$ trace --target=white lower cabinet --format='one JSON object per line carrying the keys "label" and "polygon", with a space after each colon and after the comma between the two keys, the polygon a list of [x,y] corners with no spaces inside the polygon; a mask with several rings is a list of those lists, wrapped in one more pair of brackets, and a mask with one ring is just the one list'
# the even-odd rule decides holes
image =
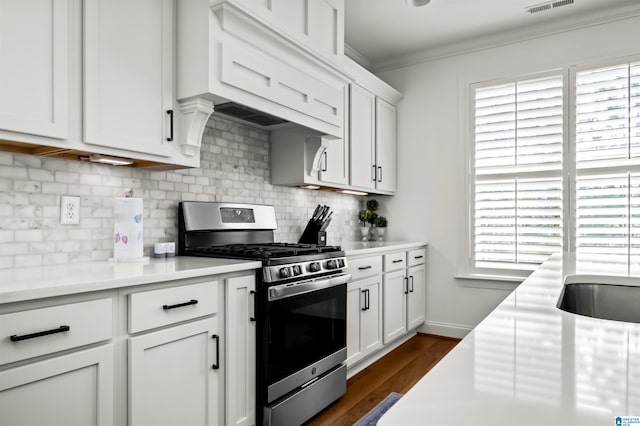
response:
{"label": "white lower cabinet", "polygon": [[346,362],[347,366],[354,364],[382,346],[382,322],[381,295],[382,277],[378,275],[349,283],[347,291],[347,357]]}
{"label": "white lower cabinet", "polygon": [[407,332],[406,314],[407,308],[406,274],[404,269],[384,274],[383,280],[384,326],[384,334],[383,339],[385,344],[403,335]]}
{"label": "white lower cabinet", "polygon": [[114,408],[114,348],[110,341],[113,335],[113,298],[108,295],[92,300],[45,300],[34,303],[26,302],[16,306],[0,305],[0,405],[0,424],[9,426],[53,425],[78,426],[109,426],[113,424]]}
{"label": "white lower cabinet", "polygon": [[9,426],[57,425],[72,426],[113,426],[113,397],[114,393],[113,374],[114,363],[113,348],[111,344],[56,357],[0,372],[0,423]]}
{"label": "white lower cabinet", "polygon": [[410,330],[421,326],[425,321],[425,264],[409,267],[407,271],[408,279],[408,286],[409,288],[407,296],[407,328]]}
{"label": "white lower cabinet", "polygon": [[220,375],[220,337],[218,333],[218,317],[213,317],[131,338],[129,344],[129,424],[139,426],[172,426],[181,424],[193,426],[210,426],[218,424],[218,407]]}
{"label": "white lower cabinet", "polygon": [[225,354],[226,371],[225,392],[226,400],[225,409],[226,425],[251,426],[255,424],[256,418],[255,389],[256,381],[256,363],[255,280],[253,276],[245,276],[227,279],[225,287],[225,333],[226,337]]}
{"label": "white lower cabinet", "polygon": [[426,271],[425,263],[426,253],[425,245],[406,251],[390,250],[386,252],[382,251],[372,256],[348,258],[349,272],[352,276],[347,292],[347,366],[351,369],[355,364],[359,365],[350,371],[358,371],[375,361],[375,353],[381,354],[392,348],[412,331],[425,323]]}

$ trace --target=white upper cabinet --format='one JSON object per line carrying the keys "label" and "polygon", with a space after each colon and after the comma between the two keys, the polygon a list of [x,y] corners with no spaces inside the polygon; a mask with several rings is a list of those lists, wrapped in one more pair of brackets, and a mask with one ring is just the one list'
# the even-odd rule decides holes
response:
{"label": "white upper cabinet", "polygon": [[395,192],[396,188],[396,107],[385,101],[376,97],[375,145],[376,159],[375,163],[376,171],[374,174],[376,178],[376,188],[381,191]]}
{"label": "white upper cabinet", "polygon": [[352,84],[350,94],[350,123],[351,161],[350,165],[351,181],[351,185],[370,190],[375,189],[376,180],[375,179],[375,96],[370,92],[356,84]]}
{"label": "white upper cabinet", "polygon": [[68,0],[0,0],[0,67],[1,71],[0,86],[0,129],[4,130],[60,139],[68,138],[69,116],[69,39],[70,27],[69,4]]}
{"label": "white upper cabinet", "polygon": [[173,67],[174,1],[168,0],[84,0],[84,140],[88,144],[167,157],[173,154],[176,134],[172,135],[173,85]]}
{"label": "white upper cabinet", "polygon": [[319,135],[302,128],[287,128],[271,132],[271,158],[272,184],[300,186],[309,185],[320,185],[340,187],[347,187],[348,179],[348,143],[345,139]]}
{"label": "white upper cabinet", "polygon": [[369,192],[384,194],[393,194],[396,190],[396,136],[397,105],[402,97],[400,93],[351,60],[347,59],[350,71],[355,75],[355,80],[350,86],[349,126],[350,132],[350,186]]}

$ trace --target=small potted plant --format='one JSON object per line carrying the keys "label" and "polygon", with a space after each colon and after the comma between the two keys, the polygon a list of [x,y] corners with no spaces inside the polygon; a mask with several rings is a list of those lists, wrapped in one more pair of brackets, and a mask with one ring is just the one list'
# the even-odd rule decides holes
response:
{"label": "small potted plant", "polygon": [[370,230],[370,226],[375,219],[374,217],[372,220],[372,210],[364,209],[359,212],[358,217],[361,224],[360,229],[362,240],[367,242]]}
{"label": "small potted plant", "polygon": [[388,223],[387,219],[383,216],[380,215],[375,218],[374,223],[375,228],[376,226],[378,238],[379,242],[384,240],[385,231],[388,224]]}

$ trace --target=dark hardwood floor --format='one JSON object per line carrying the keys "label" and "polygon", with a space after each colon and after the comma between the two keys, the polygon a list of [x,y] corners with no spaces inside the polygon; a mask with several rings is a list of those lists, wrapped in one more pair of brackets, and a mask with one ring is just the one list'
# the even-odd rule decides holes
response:
{"label": "dark hardwood floor", "polygon": [[308,426],[330,425],[335,426],[351,426],[387,396],[391,392],[405,393],[459,342],[458,339],[422,334],[418,334],[376,362],[348,380],[346,394],[331,406],[308,422]]}

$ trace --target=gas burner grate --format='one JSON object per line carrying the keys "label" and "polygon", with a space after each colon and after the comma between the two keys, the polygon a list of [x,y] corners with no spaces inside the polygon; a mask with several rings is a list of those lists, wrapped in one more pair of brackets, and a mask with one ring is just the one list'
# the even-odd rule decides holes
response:
{"label": "gas burner grate", "polygon": [[234,244],[218,246],[199,247],[190,252],[189,254],[208,256],[241,258],[250,259],[266,259],[295,256],[309,255],[336,252],[342,249],[338,246],[319,246],[312,244],[286,243],[270,243],[266,244]]}

